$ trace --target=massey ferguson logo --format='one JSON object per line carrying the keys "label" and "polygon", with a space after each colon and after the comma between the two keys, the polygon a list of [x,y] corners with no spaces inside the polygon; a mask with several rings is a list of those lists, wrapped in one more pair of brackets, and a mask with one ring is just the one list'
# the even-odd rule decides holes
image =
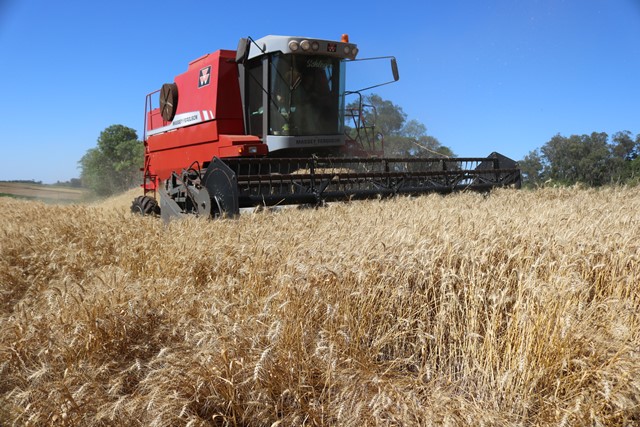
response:
{"label": "massey ferguson logo", "polygon": [[210,81],[210,77],[211,65],[200,70],[199,75],[198,88],[200,88],[209,84]]}

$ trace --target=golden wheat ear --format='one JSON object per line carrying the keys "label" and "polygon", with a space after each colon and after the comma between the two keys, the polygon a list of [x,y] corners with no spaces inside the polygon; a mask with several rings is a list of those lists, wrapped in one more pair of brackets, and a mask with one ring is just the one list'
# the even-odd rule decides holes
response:
{"label": "golden wheat ear", "polygon": [[145,425],[292,425],[637,425],[640,369],[640,286],[640,199],[633,188],[546,188],[533,191],[498,190],[486,196],[471,193],[337,204],[314,210],[287,209],[244,214],[236,221],[204,221],[193,218],[164,225],[158,218],[130,215],[131,194],[92,204],[60,205],[0,198],[0,425]]}

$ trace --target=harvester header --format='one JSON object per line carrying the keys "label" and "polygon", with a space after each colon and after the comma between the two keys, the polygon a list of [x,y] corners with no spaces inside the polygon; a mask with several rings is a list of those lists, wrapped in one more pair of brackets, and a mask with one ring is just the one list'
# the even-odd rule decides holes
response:
{"label": "harvester header", "polygon": [[[189,63],[186,71],[147,96],[145,104],[144,144],[145,152],[143,195],[133,200],[132,211],[144,214],[160,214],[166,220],[188,214],[203,216],[237,215],[241,208],[368,198],[408,194],[415,195],[433,192],[445,193],[462,190],[486,191],[494,187],[520,185],[520,172],[515,161],[494,152],[486,158],[411,158],[393,159],[384,157],[384,140],[373,123],[367,123],[361,91],[345,91],[346,64],[356,60],[359,50],[346,35],[335,41],[314,38],[270,35],[256,40],[249,38],[240,39],[237,50],[220,50],[200,57]],[[400,79],[395,58],[391,58],[392,82]],[[358,107],[347,109],[349,96]]]}

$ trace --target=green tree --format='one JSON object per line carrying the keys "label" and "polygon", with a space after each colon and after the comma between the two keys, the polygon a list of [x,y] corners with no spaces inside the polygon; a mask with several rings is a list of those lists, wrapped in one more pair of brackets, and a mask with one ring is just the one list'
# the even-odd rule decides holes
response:
{"label": "green tree", "polygon": [[616,181],[622,183],[631,183],[638,184],[640,177],[640,134],[638,134],[634,140],[631,132],[627,131],[618,132],[613,135],[612,154],[613,152],[612,167],[614,176]]}
{"label": "green tree", "polygon": [[615,133],[611,140],[606,133],[594,132],[590,134],[565,136],[558,134],[553,137],[538,150],[531,151],[520,163],[524,177],[525,183],[536,184],[549,179],[555,182],[570,185],[580,182],[592,186],[599,186],[607,184],[628,182],[638,177],[638,164],[637,160],[640,153],[640,135],[636,136],[635,141],[629,131]]}
{"label": "green tree", "polygon": [[556,135],[540,149],[548,166],[545,171],[549,178],[560,183],[569,184],[580,182],[593,186],[603,185],[610,180],[610,150],[608,144],[608,135],[604,133],[594,133],[590,135],[573,135],[566,137]]}
{"label": "green tree", "polygon": [[442,156],[449,157],[455,156],[450,148],[442,145],[436,138],[427,134],[427,130],[425,125],[413,119],[404,124],[398,133],[385,140],[387,155],[402,157],[408,156],[425,157],[438,157]]}
{"label": "green tree", "polygon": [[[451,157],[455,155],[451,149],[441,144],[435,137],[428,135],[426,126],[420,122],[414,119],[407,121],[407,115],[400,106],[375,94],[363,96],[363,104],[369,106],[363,112],[363,119],[368,126],[375,125],[375,132],[384,135],[384,155],[390,157],[398,157],[413,156],[426,157],[443,156]],[[358,109],[358,102],[348,104],[347,109]]]}
{"label": "green tree", "polygon": [[375,110],[376,117],[371,117],[368,121],[373,122],[381,133],[386,136],[390,136],[399,134],[406,120],[407,116],[401,107],[388,100],[385,100],[376,94],[365,96],[365,102],[375,108],[369,113],[373,115]]}
{"label": "green tree", "polygon": [[544,172],[545,167],[542,156],[539,149],[537,149],[532,151],[524,157],[524,159],[519,162],[520,169],[522,174],[523,181],[525,184],[536,185],[543,183],[545,179]]}
{"label": "green tree", "polygon": [[81,179],[83,186],[92,190],[99,196],[108,196],[129,189],[136,185],[141,178],[139,168],[143,164],[144,152],[144,146],[138,139],[136,131],[123,125],[112,125],[101,132],[95,148],[89,149],[79,162],[79,166],[81,170]]}
{"label": "green tree", "polygon": [[636,159],[640,154],[640,134],[637,135],[635,140],[634,140],[630,131],[622,131],[614,134],[612,139],[614,143],[612,148],[614,156],[623,160],[628,160],[630,161]]}
{"label": "green tree", "polygon": [[620,181],[632,185],[640,185],[640,156],[626,163],[620,173]]}

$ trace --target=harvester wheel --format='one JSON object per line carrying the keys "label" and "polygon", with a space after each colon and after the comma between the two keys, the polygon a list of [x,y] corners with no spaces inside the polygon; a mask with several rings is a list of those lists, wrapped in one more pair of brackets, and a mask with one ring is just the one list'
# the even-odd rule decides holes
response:
{"label": "harvester wheel", "polygon": [[155,199],[148,196],[137,196],[133,201],[131,207],[131,213],[138,214],[144,216],[151,215],[155,215],[159,214],[159,207],[157,202]]}
{"label": "harvester wheel", "polygon": [[174,83],[165,83],[162,87],[160,93],[160,108],[162,117],[166,121],[172,121],[175,115],[177,109],[178,99],[178,86]]}

